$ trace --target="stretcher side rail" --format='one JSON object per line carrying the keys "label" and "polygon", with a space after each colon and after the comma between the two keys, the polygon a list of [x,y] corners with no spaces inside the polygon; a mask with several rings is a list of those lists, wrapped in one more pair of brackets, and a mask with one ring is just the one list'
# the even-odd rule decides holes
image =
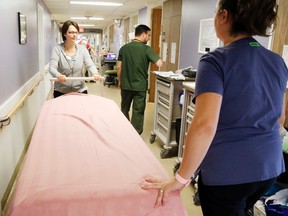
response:
{"label": "stretcher side rail", "polygon": [[[86,81],[95,80],[95,78],[93,77],[66,77],[67,82],[68,81],[73,80],[81,80]],[[50,78],[50,81],[57,81],[57,78]],[[101,75],[100,77],[100,80],[104,79]]]}

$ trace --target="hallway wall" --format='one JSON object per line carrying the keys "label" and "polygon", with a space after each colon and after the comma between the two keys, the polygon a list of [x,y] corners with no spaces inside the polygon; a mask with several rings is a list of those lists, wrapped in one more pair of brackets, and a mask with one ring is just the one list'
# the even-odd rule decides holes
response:
{"label": "hallway wall", "polygon": [[[179,68],[184,68],[190,66],[197,68],[198,64],[200,58],[203,54],[198,53],[198,45],[199,35],[200,19],[206,19],[214,17],[214,11],[216,4],[219,0],[182,0],[182,6],[181,29],[181,36],[180,55]],[[264,47],[268,48],[269,44],[269,38],[263,37],[255,37],[255,39],[259,41]]]}
{"label": "hallway wall", "polygon": [[[37,11],[38,3],[43,9],[43,32],[44,42],[43,46],[44,58],[44,64],[47,65],[49,61],[54,41],[53,25],[51,19],[50,14],[42,0],[0,0],[0,17],[2,30],[0,36],[1,45],[0,72],[0,118],[5,117],[8,113],[36,82],[43,75],[44,77],[40,83],[35,89],[33,93],[11,119],[11,123],[7,126],[0,128],[0,198],[1,202],[0,211],[1,216],[4,203],[3,197],[21,155],[25,147],[29,142],[30,136],[38,116],[42,104],[45,99],[47,84],[48,76],[44,74],[45,68],[39,68],[38,33],[38,22]],[[27,26],[27,44],[23,45],[19,44],[18,31],[18,11],[26,16]]]}
{"label": "hallway wall", "polygon": [[[4,104],[18,89],[39,71],[38,66],[38,48],[37,25],[37,6],[38,0],[25,0],[25,4],[22,0],[0,0],[0,13],[1,27],[2,29],[0,37],[2,53],[0,60],[0,92],[1,90],[0,99],[0,106]],[[46,63],[49,61],[51,44],[53,40],[53,32],[51,26],[51,20],[50,15],[47,10],[45,10],[45,5],[39,0],[39,4],[41,4],[45,11],[44,13],[44,21],[45,25],[44,30],[45,44]],[[24,15],[26,15],[27,25],[27,44],[23,45],[19,45],[18,32],[18,20],[17,13],[20,12]]]}

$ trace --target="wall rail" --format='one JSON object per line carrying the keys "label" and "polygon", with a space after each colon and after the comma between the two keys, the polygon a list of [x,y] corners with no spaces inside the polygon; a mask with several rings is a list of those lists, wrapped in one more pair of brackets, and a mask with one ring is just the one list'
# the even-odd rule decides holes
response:
{"label": "wall rail", "polygon": [[24,105],[27,98],[33,94],[35,89],[40,83],[43,79],[43,75],[40,75],[38,79],[36,81],[31,87],[17,103],[12,108],[5,117],[0,117],[0,131],[4,126],[8,126],[11,122],[11,119],[19,109],[21,109]]}

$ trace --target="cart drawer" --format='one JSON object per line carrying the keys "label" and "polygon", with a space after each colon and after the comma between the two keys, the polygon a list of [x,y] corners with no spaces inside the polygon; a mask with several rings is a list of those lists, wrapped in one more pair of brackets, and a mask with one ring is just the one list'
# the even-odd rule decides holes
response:
{"label": "cart drawer", "polygon": [[158,114],[158,122],[162,122],[160,123],[164,125],[162,126],[165,126],[167,128],[169,124],[169,120],[167,116],[160,112]]}
{"label": "cart drawer", "polygon": [[187,100],[188,102],[188,106],[193,106],[194,107],[195,106],[193,102],[192,101],[194,93],[192,92],[188,92],[188,96]]}
{"label": "cart drawer", "polygon": [[[169,106],[168,106],[160,101],[159,100],[157,104],[158,106],[158,112],[157,113],[161,113],[168,118],[169,116]],[[158,115],[160,114],[156,114]]]}
{"label": "cart drawer", "polygon": [[161,122],[157,122],[157,128],[156,128],[158,136],[161,137],[163,137],[161,138],[166,140],[161,140],[165,143],[166,143],[168,139],[168,128],[164,126]]}
{"label": "cart drawer", "polygon": [[169,97],[167,98],[166,96],[168,95],[163,94],[159,94],[158,101],[160,101],[168,106],[169,106]]}
{"label": "cart drawer", "polygon": [[187,117],[186,121],[190,124],[191,124],[193,117],[193,115],[192,115],[188,113],[187,112]]}
{"label": "cart drawer", "polygon": [[187,109],[187,114],[189,114],[194,115],[195,111],[195,110],[194,106],[188,106]]}
{"label": "cart drawer", "polygon": [[168,95],[169,98],[170,92],[170,88],[171,84],[169,83],[164,82],[159,80],[157,80],[157,91],[158,91],[167,95]]}
{"label": "cart drawer", "polygon": [[157,93],[159,98],[161,96],[163,98],[164,98],[169,101],[170,99],[170,95],[169,95],[164,92],[158,91]]}

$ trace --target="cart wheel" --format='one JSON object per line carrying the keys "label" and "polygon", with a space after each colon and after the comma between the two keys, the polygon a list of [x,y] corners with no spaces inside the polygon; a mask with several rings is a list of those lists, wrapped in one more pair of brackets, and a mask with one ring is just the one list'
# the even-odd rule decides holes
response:
{"label": "cart wheel", "polygon": [[173,170],[174,175],[175,175],[179,168],[181,164],[182,163],[179,162],[175,163]]}
{"label": "cart wheel", "polygon": [[170,157],[169,150],[170,149],[162,149],[160,153],[160,156],[163,160],[165,158],[169,158]]}
{"label": "cart wheel", "polygon": [[153,133],[151,133],[150,140],[150,144],[153,144],[155,141],[156,135]]}
{"label": "cart wheel", "polygon": [[195,194],[193,198],[193,201],[196,206],[200,206],[201,204],[199,195],[198,188],[195,192]]}

